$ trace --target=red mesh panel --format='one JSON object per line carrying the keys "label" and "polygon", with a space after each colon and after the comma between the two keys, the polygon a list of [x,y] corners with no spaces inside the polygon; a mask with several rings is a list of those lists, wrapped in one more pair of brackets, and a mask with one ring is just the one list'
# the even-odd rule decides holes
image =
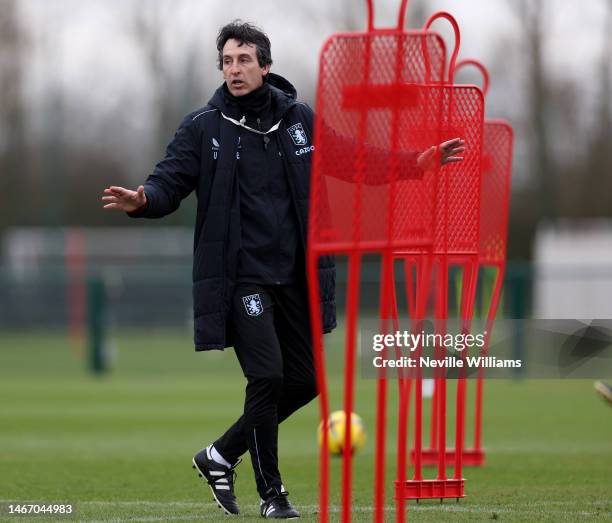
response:
{"label": "red mesh panel", "polygon": [[433,217],[435,204],[436,178],[434,173],[423,174],[415,167],[416,152],[438,143],[440,136],[439,126],[430,119],[441,112],[441,98],[430,95],[430,89],[422,84],[427,80],[439,81],[443,78],[445,47],[439,36],[433,33],[376,33],[332,36],[321,53],[315,134],[315,151],[311,190],[311,211],[309,229],[311,248],[319,252],[341,252],[356,248],[363,251],[378,250],[384,247],[405,247],[432,243]]}
{"label": "red mesh panel", "polygon": [[509,124],[503,121],[487,120],[485,124],[483,154],[480,238],[480,264],[494,264],[505,263],[506,256],[510,187],[512,163],[512,152],[513,132]]}
{"label": "red mesh panel", "polygon": [[[430,112],[413,125],[422,124],[420,131],[429,139],[437,135],[438,142],[458,137],[464,138],[466,145],[463,162],[447,164],[436,175],[438,180],[436,201],[433,215],[435,222],[434,252],[438,254],[477,254],[479,247],[479,215],[481,180],[481,164],[483,133],[484,103],[482,93],[478,88],[470,86],[445,86],[428,86],[422,89],[427,94],[428,102],[423,104],[423,111]],[[398,237],[403,238],[405,230],[410,230],[424,218],[415,215],[402,203],[410,200],[412,187],[401,181],[397,187],[399,204],[396,211],[398,220],[396,226]],[[423,200],[419,205],[419,209],[425,217],[430,209]],[[402,251],[406,253],[418,253],[419,249],[410,249]]]}
{"label": "red mesh panel", "polygon": [[444,140],[461,136],[467,143],[463,161],[445,166],[442,170],[439,179],[436,220],[435,252],[443,254],[477,254],[479,246],[479,216],[481,175],[480,168],[482,151],[484,109],[484,100],[481,92],[478,88],[469,86],[451,86],[443,88],[444,104],[442,127]]}
{"label": "red mesh panel", "polygon": [[[477,254],[479,245],[480,170],[484,105],[481,91],[474,87],[413,83],[427,77],[423,53],[425,37],[429,56],[431,79],[441,78],[444,62],[442,44],[435,35],[357,35],[331,38],[323,51],[319,84],[311,204],[310,241],[317,251],[338,252],[353,249],[368,251],[389,248],[415,253],[433,250],[437,253]],[[438,172],[421,173],[415,166],[416,153],[447,139],[462,137],[467,145],[464,162],[446,166]],[[398,57],[397,41],[407,54],[400,70],[403,82],[394,82],[395,62]]]}

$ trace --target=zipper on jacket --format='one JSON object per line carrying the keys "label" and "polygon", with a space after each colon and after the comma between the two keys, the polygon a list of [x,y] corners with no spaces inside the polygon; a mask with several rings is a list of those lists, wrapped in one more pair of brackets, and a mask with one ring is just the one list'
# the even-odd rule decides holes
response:
{"label": "zipper on jacket", "polygon": [[[277,211],[275,206],[273,205],[274,212],[276,220],[277,227],[277,253],[280,253],[281,247],[280,224]],[[269,140],[271,139],[267,135],[263,136],[264,149],[267,153]],[[276,258],[276,271],[278,275],[280,262],[278,255]],[[266,167],[269,173],[270,167],[267,155],[266,153],[265,157]],[[257,118],[257,123],[260,131],[260,118]],[[277,285],[281,285],[280,281],[276,280],[275,283]],[[270,180],[271,184],[275,181]],[[283,172],[285,169],[283,164],[283,166]]]}
{"label": "zipper on jacket", "polygon": [[282,140],[278,132],[276,136],[279,149],[279,153],[282,159],[284,170],[293,200],[293,208],[297,219],[303,246],[305,255],[307,251],[307,241],[303,234],[307,233],[305,224],[302,223],[302,219],[298,205],[293,181],[290,175],[290,169],[289,164],[286,159],[285,155],[281,154],[282,148]]}
{"label": "zipper on jacket", "polygon": [[[263,142],[264,150],[267,151],[269,142],[270,142],[270,138],[266,135],[263,135]],[[257,128],[260,132],[261,130],[261,120],[259,117],[256,120],[257,124]]]}

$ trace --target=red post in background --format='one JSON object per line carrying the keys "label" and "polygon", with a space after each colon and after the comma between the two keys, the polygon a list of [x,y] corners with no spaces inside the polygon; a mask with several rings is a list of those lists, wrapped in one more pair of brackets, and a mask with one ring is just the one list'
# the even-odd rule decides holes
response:
{"label": "red post in background", "polygon": [[87,293],[86,270],[86,239],[82,229],[66,229],[64,239],[64,258],[66,278],[66,297],[69,341],[72,352],[79,357],[83,356],[86,334],[86,311]]}

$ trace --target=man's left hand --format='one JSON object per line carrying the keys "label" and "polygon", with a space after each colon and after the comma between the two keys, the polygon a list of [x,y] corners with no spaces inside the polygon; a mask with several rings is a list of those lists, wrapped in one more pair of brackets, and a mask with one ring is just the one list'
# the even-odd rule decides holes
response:
{"label": "man's left hand", "polygon": [[449,163],[461,162],[465,158],[461,154],[466,151],[465,141],[460,138],[455,138],[442,143],[437,146],[433,146],[421,153],[417,160],[418,167],[425,171],[434,170]]}

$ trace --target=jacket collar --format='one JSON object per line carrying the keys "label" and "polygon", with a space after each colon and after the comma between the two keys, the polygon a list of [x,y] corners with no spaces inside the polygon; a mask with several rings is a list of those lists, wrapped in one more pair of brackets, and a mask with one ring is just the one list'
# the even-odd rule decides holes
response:
{"label": "jacket collar", "polygon": [[[282,76],[272,73],[268,73],[268,82],[270,86],[271,95],[273,99],[273,103],[276,108],[277,114],[281,117],[291,108],[296,104],[297,92],[294,86]],[[209,104],[229,116],[232,111],[227,105],[222,84],[215,92],[209,102]]]}

